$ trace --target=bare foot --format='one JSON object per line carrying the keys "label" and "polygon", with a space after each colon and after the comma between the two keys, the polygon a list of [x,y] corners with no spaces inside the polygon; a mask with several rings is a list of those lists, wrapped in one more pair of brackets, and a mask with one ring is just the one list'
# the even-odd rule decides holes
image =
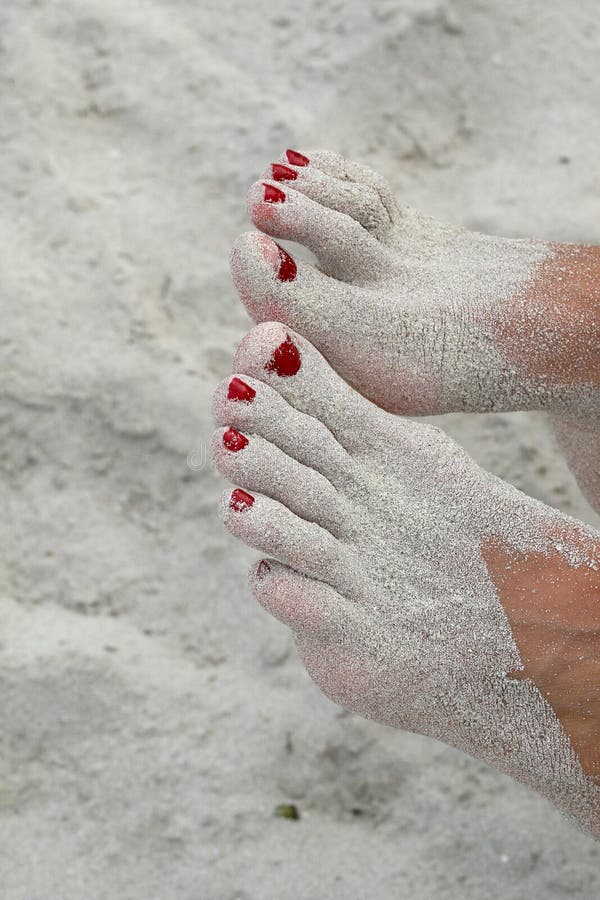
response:
{"label": "bare foot", "polygon": [[[303,243],[318,256],[319,268],[294,259],[264,234],[248,233],[239,238],[232,255],[232,272],[241,297],[255,321],[280,320],[309,338],[341,376],[368,398],[388,411],[416,415],[463,411],[543,409],[552,413],[570,462],[588,499],[600,510],[600,248],[489,237],[440,223],[409,208],[398,208],[385,180],[369,169],[322,150],[305,156],[290,151],[249,190],[249,208],[254,224],[266,234]],[[586,433],[575,439],[574,425]]]}
{"label": "bare foot", "polygon": [[223,514],[230,532],[273,558],[261,561],[251,575],[252,590],[261,604],[293,629],[300,655],[314,681],[332,699],[351,710],[384,723],[433,736],[482,759],[547,796],[578,823],[600,838],[600,535],[482,471],[459,447],[438,428],[388,415],[349,387],[307,340],[276,322],[254,327],[236,353],[235,375],[220,385],[215,394],[215,416],[222,427],[214,438],[214,456],[220,471],[240,486],[223,499]]}

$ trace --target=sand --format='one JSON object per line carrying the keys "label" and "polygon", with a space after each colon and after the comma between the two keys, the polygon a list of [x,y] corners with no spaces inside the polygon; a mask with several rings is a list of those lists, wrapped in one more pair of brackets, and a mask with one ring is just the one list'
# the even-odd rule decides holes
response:
{"label": "sand", "polygon": [[[0,883],[6,900],[82,899],[327,900],[562,897],[594,899],[600,890],[600,846],[573,829],[548,802],[488,767],[434,741],[380,726],[345,713],[319,694],[295,656],[289,633],[251,601],[244,577],[256,554],[235,542],[217,521],[216,504],[224,485],[208,463],[211,393],[250,322],[235,296],[228,274],[229,248],[246,223],[245,189],[284,147],[328,147],[377,168],[388,177],[401,201],[471,228],[523,237],[600,243],[599,27],[595,2],[418,2],[228,2],[10,2],[0,9],[1,381],[0,499],[5,511],[0,530]],[[577,491],[542,414],[515,413],[437,419],[484,466],[527,492],[597,527],[600,522]],[[301,817],[294,821],[272,815],[277,804],[295,802]]]}

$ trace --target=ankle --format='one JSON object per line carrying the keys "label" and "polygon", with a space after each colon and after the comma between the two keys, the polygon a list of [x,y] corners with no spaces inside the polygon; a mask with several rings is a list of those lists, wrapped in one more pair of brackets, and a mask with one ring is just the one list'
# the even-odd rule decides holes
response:
{"label": "ankle", "polygon": [[[559,550],[551,556],[541,553],[522,554],[496,541],[483,548],[483,555],[508,619],[522,661],[523,669],[509,674],[512,678],[533,680],[543,697],[549,702],[567,735],[584,771],[600,785],[600,542],[592,550],[591,565],[572,566]],[[572,549],[582,551],[576,534],[562,539],[574,542]]]}
{"label": "ankle", "polygon": [[577,404],[577,396],[597,392],[600,404],[600,247],[565,244],[553,244],[548,247],[550,254],[540,266],[533,281],[508,309],[504,308],[498,310],[497,332],[504,351],[524,379],[539,396],[539,404],[544,408],[560,408],[567,404],[572,408]]}

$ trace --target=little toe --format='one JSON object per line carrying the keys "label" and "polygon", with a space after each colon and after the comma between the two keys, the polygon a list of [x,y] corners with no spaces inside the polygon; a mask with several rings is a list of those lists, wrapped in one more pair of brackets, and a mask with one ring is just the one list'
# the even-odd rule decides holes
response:
{"label": "little toe", "polygon": [[246,375],[233,375],[219,384],[213,397],[213,414],[218,424],[233,427],[247,434],[257,434],[278,447],[286,455],[321,474],[338,490],[344,490],[356,478],[356,464],[322,421],[293,407],[276,390],[259,380]]}
{"label": "little toe", "polygon": [[334,209],[329,209],[299,191],[271,180],[253,184],[248,193],[248,209],[253,222],[260,230],[274,237],[295,241],[308,247],[318,259],[321,267],[326,273],[342,280],[366,283],[376,281],[391,264],[392,257],[388,250],[354,218]]}
{"label": "little toe", "polygon": [[397,220],[399,212],[395,197],[386,179],[377,172],[369,167],[347,159],[339,154],[326,150],[310,150],[304,158],[308,160],[306,167],[315,168],[339,180],[359,184],[373,189],[377,194],[382,205],[386,210],[389,220],[393,225]]}
{"label": "little toe", "polygon": [[359,453],[384,435],[389,440],[389,435],[399,432],[397,418],[383,411],[368,401],[341,378],[316,348],[305,338],[278,322],[268,322],[256,326],[244,337],[237,349],[234,361],[235,369],[244,375],[249,375],[270,385],[293,407],[323,422],[339,443],[351,454]]}
{"label": "little toe", "polygon": [[359,222],[366,230],[381,240],[385,239],[393,224],[389,210],[383,202],[379,191],[373,186],[365,182],[339,178],[329,174],[316,165],[294,168],[281,161],[271,164],[263,173],[263,178],[275,181],[284,189],[289,186],[325,207],[343,213]]}
{"label": "little toe", "polygon": [[[369,627],[371,603],[366,609],[327,584],[312,579],[272,559],[263,559],[254,565],[249,575],[250,588],[257,602],[269,613],[293,630],[298,653],[311,678],[324,694],[334,702],[363,716],[391,723],[389,698],[382,689],[383,672],[374,673],[377,658],[381,653],[381,640],[377,632]],[[389,688],[392,696],[397,692],[397,683],[394,679]]]}
{"label": "little toe", "polygon": [[355,617],[355,606],[329,585],[307,577],[273,559],[263,559],[254,565],[249,575],[250,588],[257,602],[269,613],[296,632],[331,641],[339,637],[341,633],[348,630],[349,624]]}
{"label": "little toe", "polygon": [[232,427],[219,429],[213,436],[212,445],[213,459],[220,472],[231,481],[254,493],[259,492],[285,505],[290,511],[303,519],[320,525],[339,538],[347,531],[345,524],[351,521],[351,507],[344,495],[338,493],[331,483],[313,468],[302,464],[285,453],[275,445],[257,434],[245,434]]}
{"label": "little toe", "polygon": [[322,526],[299,517],[280,502],[259,493],[253,493],[237,488],[224,494],[221,503],[222,517],[227,528],[232,534],[259,551],[271,555],[308,577],[317,579],[331,585],[351,599],[359,599],[366,595],[367,588],[366,575],[362,571],[353,547],[336,538]]}

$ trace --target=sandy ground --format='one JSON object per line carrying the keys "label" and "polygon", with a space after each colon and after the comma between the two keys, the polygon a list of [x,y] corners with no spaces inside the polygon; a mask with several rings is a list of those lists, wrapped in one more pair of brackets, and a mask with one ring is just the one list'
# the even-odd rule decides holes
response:
{"label": "sandy ground", "polygon": [[[347,714],[321,696],[299,664],[288,631],[252,603],[244,578],[255,553],[231,540],[216,517],[216,500],[224,485],[207,460],[211,390],[228,371],[233,349],[250,324],[232,289],[228,272],[228,248],[246,223],[244,189],[282,148],[330,147],[387,173],[401,200],[462,224],[497,233],[600,242],[600,35],[597,0],[476,2],[273,0],[4,0],[0,6],[0,504],[0,896],[5,900],[437,900],[596,899],[600,894],[600,846],[572,829],[547,802],[488,768],[434,741],[380,727]],[[439,420],[485,467],[581,519],[599,524],[576,489],[541,415],[515,414]],[[280,802],[295,802],[301,817],[293,822],[272,814]]]}

